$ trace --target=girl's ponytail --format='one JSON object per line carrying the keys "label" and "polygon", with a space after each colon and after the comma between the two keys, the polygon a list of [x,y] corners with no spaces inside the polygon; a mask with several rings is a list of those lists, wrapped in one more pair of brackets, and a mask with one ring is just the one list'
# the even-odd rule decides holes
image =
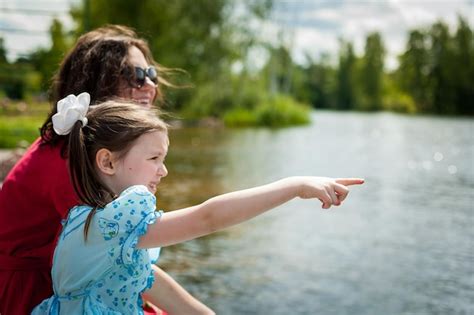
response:
{"label": "girl's ponytail", "polygon": [[[92,186],[90,182],[91,177],[89,163],[90,165],[87,149],[85,143],[85,135],[84,137],[82,122],[77,121],[72,128],[69,136],[68,151],[68,164],[71,182],[75,191],[78,196],[80,201],[90,205],[94,205],[97,202],[90,192],[89,187]],[[98,205],[95,205],[89,214],[85,222],[84,235],[85,240],[87,240],[87,236],[90,223]]]}
{"label": "girl's ponytail", "polygon": [[88,188],[92,186],[90,182],[90,177],[91,175],[89,171],[90,168],[87,148],[85,142],[85,137],[83,131],[83,127],[81,122],[77,121],[74,125],[69,136],[68,153],[69,172],[74,189],[80,200],[85,203],[91,205],[96,203]]}
{"label": "girl's ponytail", "polygon": [[114,195],[102,182],[98,176],[94,164],[96,151],[92,147],[92,143],[94,136],[90,134],[90,126],[83,126],[81,121],[77,121],[74,125],[69,136],[68,155],[69,170],[72,183],[75,191],[78,196],[80,201],[93,207],[86,220],[84,230],[84,236],[86,240],[89,227],[93,216],[97,208],[103,208],[113,199]]}

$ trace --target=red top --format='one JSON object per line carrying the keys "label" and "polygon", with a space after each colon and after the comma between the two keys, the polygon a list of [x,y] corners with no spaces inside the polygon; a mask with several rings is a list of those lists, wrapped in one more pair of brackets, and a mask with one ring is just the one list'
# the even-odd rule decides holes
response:
{"label": "red top", "polygon": [[60,152],[61,144],[54,147],[47,145],[41,145],[41,140],[37,139],[13,168],[7,176],[0,190],[0,314],[6,315],[17,314],[29,314],[32,308],[52,294],[51,287],[51,260],[55,245],[56,236],[61,226],[61,220],[66,214],[78,201],[69,178],[66,160],[61,157]]}

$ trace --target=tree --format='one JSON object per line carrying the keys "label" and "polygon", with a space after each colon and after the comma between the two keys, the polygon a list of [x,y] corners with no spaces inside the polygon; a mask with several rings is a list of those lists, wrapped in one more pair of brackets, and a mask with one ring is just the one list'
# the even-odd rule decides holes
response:
{"label": "tree", "polygon": [[[171,1],[165,0],[144,0],[137,2],[125,0],[115,0],[113,6],[106,0],[90,1],[87,11],[84,7],[75,7],[72,11],[72,15],[76,23],[76,35],[84,32],[87,23],[93,28],[107,24],[122,24],[135,28],[138,33],[149,41],[152,52],[158,62],[168,67],[183,69],[190,74],[193,84],[201,86],[213,83],[217,90],[221,84],[229,86],[232,64],[237,61],[245,59],[248,50],[257,40],[257,35],[250,22],[263,18],[268,14],[271,7],[271,1],[266,0],[244,1],[220,0],[196,0],[191,2],[184,0]],[[173,94],[176,110],[182,103],[189,102],[193,89]]]}
{"label": "tree", "polygon": [[355,108],[356,104],[356,96],[355,89],[356,85],[355,78],[355,66],[356,58],[353,49],[352,43],[341,40],[340,44],[339,65],[337,76],[337,108],[345,110]]}
{"label": "tree", "polygon": [[412,30],[409,34],[406,51],[398,58],[400,62],[396,77],[402,90],[410,94],[413,98],[421,111],[428,111],[431,105],[431,101],[428,78],[427,75],[429,71],[429,51],[427,37],[424,32],[417,30]]}
{"label": "tree", "polygon": [[12,99],[23,99],[31,89],[29,85],[34,79],[34,75],[30,63],[20,59],[14,62],[9,62],[6,57],[7,53],[4,44],[3,38],[0,38],[0,97],[6,96]]}
{"label": "tree", "polygon": [[1,36],[0,39],[0,97],[4,94],[2,93],[6,88],[7,83],[8,85],[9,77],[7,76],[8,70],[8,64],[6,56],[6,50],[4,44],[4,40]]}
{"label": "tree", "polygon": [[4,40],[1,36],[0,38],[0,65],[4,65],[4,64],[8,63],[7,60],[7,52],[4,44]]}
{"label": "tree", "polygon": [[455,82],[455,99],[456,113],[466,115],[474,115],[474,38],[473,33],[465,19],[460,16],[458,18],[458,27],[455,35],[453,39],[453,56],[454,60],[453,71],[456,77],[451,79]]}
{"label": "tree", "polygon": [[376,32],[368,35],[366,40],[365,53],[362,62],[362,68],[361,73],[362,79],[361,84],[363,99],[361,101],[360,108],[366,110],[378,110],[382,108],[382,94],[384,66],[384,61],[385,51],[380,34]]}
{"label": "tree", "polygon": [[432,96],[433,112],[439,114],[454,114],[456,109],[455,102],[455,90],[454,86],[457,75],[453,72],[454,58],[451,39],[449,34],[449,30],[446,24],[440,21],[432,25],[429,33],[430,41],[431,41],[430,58],[431,62],[429,75],[430,83],[430,87],[432,91]]}
{"label": "tree", "polygon": [[331,64],[330,60],[330,56],[327,54],[323,54],[320,59],[318,63],[314,66],[309,68],[310,78],[310,88],[312,84],[315,88],[313,95],[312,102],[313,106],[319,108],[336,108],[336,99],[335,95],[336,91],[336,71]]}
{"label": "tree", "polygon": [[44,90],[48,90],[52,78],[54,74],[59,68],[60,63],[69,46],[63,27],[60,21],[56,19],[54,19],[49,31],[52,45],[49,49],[44,49],[46,48],[39,49],[33,53],[28,58],[33,65],[34,70],[40,74],[41,80],[41,88]]}
{"label": "tree", "polygon": [[263,71],[268,79],[269,87],[270,94],[275,94],[279,93],[288,94],[290,93],[292,77],[292,69],[294,66],[292,58],[289,49],[282,45],[281,45],[278,47],[269,49],[270,53],[270,57]]}

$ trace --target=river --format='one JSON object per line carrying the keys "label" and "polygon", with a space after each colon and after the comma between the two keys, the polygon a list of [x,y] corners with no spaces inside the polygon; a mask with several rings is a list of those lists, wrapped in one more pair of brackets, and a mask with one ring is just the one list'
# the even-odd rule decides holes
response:
{"label": "river", "polygon": [[206,237],[163,249],[159,264],[193,294],[220,314],[461,314],[474,314],[474,120],[465,118],[448,118],[409,116],[386,113],[367,114],[320,111],[312,113],[312,125],[274,130],[260,128],[238,129],[213,129],[187,128],[170,131],[171,144],[167,164],[170,174],[163,181],[158,193],[158,207],[169,210],[192,205],[217,194],[266,183],[286,176],[307,175],[338,177],[364,177],[366,185],[352,188],[348,198],[341,207],[322,210],[318,201],[294,200],[250,221]]}

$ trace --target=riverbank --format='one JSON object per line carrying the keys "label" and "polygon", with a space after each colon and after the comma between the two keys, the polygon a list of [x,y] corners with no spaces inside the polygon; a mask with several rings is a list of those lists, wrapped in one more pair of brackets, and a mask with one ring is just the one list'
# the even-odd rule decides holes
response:
{"label": "riverbank", "polygon": [[8,173],[14,165],[21,157],[24,152],[24,149],[0,149],[0,186],[1,184]]}
{"label": "riverbank", "polygon": [[[0,150],[0,186],[8,173],[14,165],[21,157],[32,141],[37,138],[37,123],[34,128],[32,128],[27,142],[23,136],[19,142],[18,139],[8,139],[8,144],[2,143],[2,137],[0,137],[0,146],[3,144],[3,146]],[[167,123],[169,124],[171,129],[179,129],[185,127],[211,128],[216,129],[225,127],[224,123],[221,119],[209,117],[197,120],[190,120],[186,121],[177,119],[168,120]],[[9,149],[8,145],[13,146]]]}

